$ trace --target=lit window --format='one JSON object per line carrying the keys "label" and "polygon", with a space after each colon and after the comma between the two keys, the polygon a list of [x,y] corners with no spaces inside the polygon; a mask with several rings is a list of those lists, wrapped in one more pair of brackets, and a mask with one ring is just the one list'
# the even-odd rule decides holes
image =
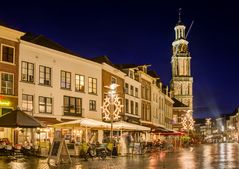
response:
{"label": "lit window", "polygon": [[177,115],[173,115],[173,124],[177,124],[178,122],[178,116]]}
{"label": "lit window", "polygon": [[70,72],[62,71],[61,72],[61,88],[66,89],[71,89],[71,73]]}
{"label": "lit window", "polygon": [[63,105],[64,111],[64,115],[71,116],[80,116],[81,118],[82,114],[82,99],[80,98],[71,97],[67,96],[64,96],[64,107]]}
{"label": "lit window", "polygon": [[98,79],[89,77],[88,82],[88,92],[91,94],[97,94],[97,80]]}
{"label": "lit window", "polygon": [[129,70],[129,77],[133,79],[134,79],[134,71],[133,70]]}
{"label": "lit window", "polygon": [[129,87],[128,83],[125,83],[125,92],[127,95],[129,91]]}
{"label": "lit window", "polygon": [[77,91],[84,92],[85,88],[85,77],[81,75],[75,75],[75,90]]}
{"label": "lit window", "polygon": [[40,66],[39,69],[39,79],[40,77],[39,82],[41,84],[50,86],[51,84],[51,68],[43,66]]}
{"label": "lit window", "polygon": [[9,95],[13,95],[13,74],[1,73],[1,93],[4,94]]}
{"label": "lit window", "polygon": [[22,62],[22,67],[21,71],[22,69],[21,76],[21,80],[27,82],[33,83],[34,81],[34,64],[32,63],[27,62],[23,61]]}
{"label": "lit window", "polygon": [[42,113],[52,113],[52,98],[46,97],[44,97],[40,96],[39,99],[39,112]]}
{"label": "lit window", "polygon": [[23,94],[22,97],[22,110],[30,112],[34,111],[33,110],[33,95],[31,95]]}
{"label": "lit window", "polygon": [[90,100],[89,103],[89,110],[92,111],[96,111],[96,101],[94,100]]}

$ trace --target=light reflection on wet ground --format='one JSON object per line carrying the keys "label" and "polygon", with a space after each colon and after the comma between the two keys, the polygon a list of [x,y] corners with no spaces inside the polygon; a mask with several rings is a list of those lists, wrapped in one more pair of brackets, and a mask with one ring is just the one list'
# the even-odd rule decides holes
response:
{"label": "light reflection on wet ground", "polygon": [[58,166],[48,166],[46,158],[25,158],[11,159],[4,157],[0,157],[0,169],[239,169],[239,143],[229,143],[227,144],[218,144],[202,145],[192,148],[182,149],[179,151],[172,153],[160,152],[148,154],[142,156],[136,155],[132,157],[127,157],[109,158],[106,160],[91,159],[87,162],[77,158],[72,158],[73,164],[71,165],[66,164]]}

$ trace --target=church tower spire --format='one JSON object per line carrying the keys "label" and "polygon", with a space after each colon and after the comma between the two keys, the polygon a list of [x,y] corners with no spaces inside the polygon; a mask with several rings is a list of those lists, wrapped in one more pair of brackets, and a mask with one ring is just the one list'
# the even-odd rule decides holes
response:
{"label": "church tower spire", "polygon": [[175,39],[172,43],[173,54],[171,59],[172,71],[171,88],[173,92],[173,96],[178,100],[187,106],[192,110],[193,110],[193,96],[192,89],[193,79],[191,75],[191,58],[190,53],[188,49],[188,43],[189,43],[186,39],[185,35],[186,27],[183,23],[181,13],[182,15],[182,10],[180,7],[179,12],[179,16],[178,21],[175,27],[174,26],[175,35]]}
{"label": "church tower spire", "polygon": [[178,23],[178,24],[182,24],[181,19],[181,13],[182,7],[181,9],[180,7],[178,12],[179,12],[178,16],[179,14]]}

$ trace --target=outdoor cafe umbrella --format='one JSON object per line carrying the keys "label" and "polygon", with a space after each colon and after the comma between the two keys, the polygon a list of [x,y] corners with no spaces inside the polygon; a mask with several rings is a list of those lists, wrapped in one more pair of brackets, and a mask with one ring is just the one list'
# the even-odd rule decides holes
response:
{"label": "outdoor cafe umbrella", "polygon": [[152,130],[148,127],[143,126],[135,124],[129,123],[124,121],[121,121],[113,123],[113,129],[116,130],[131,131],[149,131]]}
{"label": "outdoor cafe umbrella", "polygon": [[0,117],[0,127],[17,128],[15,127],[24,128],[29,128],[46,127],[43,124],[33,117],[29,115],[23,111],[21,111],[18,107],[18,109],[11,111],[8,113],[7,113]]}
{"label": "outdoor cafe umbrella", "polygon": [[[86,129],[86,133],[88,133],[88,129],[106,129],[110,128],[110,124],[100,121],[92,119],[86,118],[80,118],[80,119],[72,121],[60,123],[53,125],[51,126],[56,127],[60,127],[60,128],[64,127],[68,127],[72,128],[77,127],[84,128]],[[88,134],[86,134],[86,139],[88,142]]]}
{"label": "outdoor cafe umbrella", "polygon": [[100,129],[105,129],[110,128],[110,124],[100,121],[92,119],[86,118],[80,118],[80,119],[72,121],[60,123],[53,125],[53,127],[83,127],[87,128]]}

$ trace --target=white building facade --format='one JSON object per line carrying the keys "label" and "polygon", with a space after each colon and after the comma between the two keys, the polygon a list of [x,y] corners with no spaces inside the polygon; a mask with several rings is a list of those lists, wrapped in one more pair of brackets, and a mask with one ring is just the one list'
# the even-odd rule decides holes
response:
{"label": "white building facade", "polygon": [[102,91],[101,90],[102,78],[101,65],[97,63],[88,60],[69,54],[21,40],[20,46],[19,67],[19,99],[18,103],[20,108],[35,117],[54,118],[59,121],[66,119],[76,119],[79,117],[84,117],[101,120],[101,112],[100,108],[102,104],[101,95]]}

